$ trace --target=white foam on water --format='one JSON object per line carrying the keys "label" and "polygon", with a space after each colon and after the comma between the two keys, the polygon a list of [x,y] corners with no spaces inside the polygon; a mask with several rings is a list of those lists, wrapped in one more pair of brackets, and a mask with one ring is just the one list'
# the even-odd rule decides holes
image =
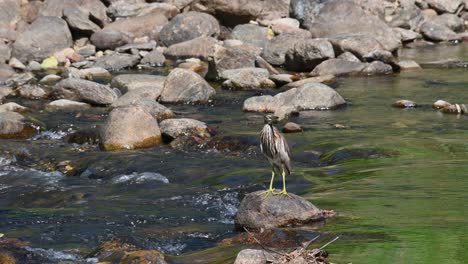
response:
{"label": "white foam on water", "polygon": [[70,127],[69,131],[63,132],[65,131],[45,131],[36,135],[35,135],[30,139],[33,140],[47,139],[50,140],[59,140],[63,138],[73,131]]}
{"label": "white foam on water", "polygon": [[125,183],[136,184],[138,184],[143,183],[149,181],[159,181],[163,183],[168,184],[169,182],[168,178],[158,173],[150,172],[144,172],[140,173],[134,172],[130,174],[120,175],[111,180],[115,184]]}

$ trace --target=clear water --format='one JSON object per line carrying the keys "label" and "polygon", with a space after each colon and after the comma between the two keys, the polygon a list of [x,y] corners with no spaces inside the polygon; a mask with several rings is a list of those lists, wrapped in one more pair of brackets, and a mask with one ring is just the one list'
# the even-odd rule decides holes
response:
{"label": "clear water", "polygon": [[[316,230],[322,236],[312,245],[319,246],[337,236],[339,240],[327,247],[333,263],[466,263],[468,224],[468,117],[442,114],[430,106],[438,98],[454,103],[468,103],[468,75],[466,69],[439,69],[433,68],[379,77],[341,78],[334,87],[350,103],[347,107],[334,111],[305,112],[291,120],[302,125],[306,132],[286,136],[293,150],[293,176],[288,179],[289,190],[305,197],[321,208],[336,210],[338,216]],[[79,260],[93,247],[112,238],[125,238],[144,248],[160,249],[170,256],[169,261],[176,263],[231,263],[241,245],[221,246],[220,240],[237,234],[233,227],[233,216],[243,194],[265,187],[269,179],[268,163],[254,146],[245,151],[176,151],[164,146],[136,151],[102,152],[96,146],[69,144],[63,135],[82,129],[91,129],[102,123],[106,114],[105,109],[97,108],[85,112],[53,113],[41,110],[42,103],[23,101],[23,104],[35,109],[30,115],[44,122],[48,131],[30,140],[0,140],[0,233],[29,241],[36,251],[53,249],[56,254]],[[256,136],[262,125],[262,115],[241,112],[242,101],[257,92],[233,92],[220,90],[212,106],[172,106],[181,116],[196,118],[216,127],[226,135],[242,136],[248,144],[256,145]],[[466,44],[403,52],[402,56],[424,61],[445,59],[450,55],[463,60],[468,53]],[[395,109],[390,104],[399,99],[411,99],[422,106],[415,109]],[[59,162],[68,164],[78,172],[75,177],[57,171]],[[347,129],[335,129],[335,124],[345,125]]]}

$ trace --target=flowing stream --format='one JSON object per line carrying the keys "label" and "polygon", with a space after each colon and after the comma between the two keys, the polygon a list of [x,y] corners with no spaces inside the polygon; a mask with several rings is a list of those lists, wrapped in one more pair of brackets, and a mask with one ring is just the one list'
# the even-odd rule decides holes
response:
{"label": "flowing stream", "polygon": [[[166,146],[134,151],[103,152],[96,145],[68,143],[67,136],[76,131],[95,129],[106,117],[106,109],[94,108],[86,111],[52,112],[41,110],[44,102],[19,101],[33,110],[29,115],[45,123],[47,130],[27,140],[0,140],[0,234],[29,241],[31,250],[46,256],[54,263],[62,261],[86,262],[85,255],[102,242],[124,237],[143,248],[158,249],[164,252],[172,263],[216,263],[233,262],[240,245],[221,245],[219,241],[236,235],[232,219],[244,193],[265,188],[270,176],[268,161],[258,152],[256,136],[263,124],[262,114],[241,112],[243,100],[259,92],[237,92],[219,90],[213,104],[204,106],[180,105],[170,107],[182,116],[198,119],[216,128],[224,134],[239,138],[246,147],[241,150],[219,151],[208,149],[177,151]],[[313,245],[319,247],[339,235],[339,240],[328,246],[329,260],[335,263],[466,263],[468,255],[468,116],[443,114],[430,106],[439,98],[453,103],[468,103],[468,75],[466,69],[437,67],[405,72],[388,76],[342,78],[333,86],[350,104],[335,111],[316,111],[304,112],[290,120],[302,125],[306,132],[285,135],[293,151],[293,176],[287,180],[289,191],[303,196],[321,208],[335,210],[338,215],[319,228],[309,231],[322,235]],[[463,60],[468,57],[468,46],[464,44],[416,50],[404,50],[401,56],[424,62],[451,58]],[[393,109],[390,104],[399,99],[410,99],[422,106],[414,109]],[[74,176],[67,176],[67,171],[74,171]]]}

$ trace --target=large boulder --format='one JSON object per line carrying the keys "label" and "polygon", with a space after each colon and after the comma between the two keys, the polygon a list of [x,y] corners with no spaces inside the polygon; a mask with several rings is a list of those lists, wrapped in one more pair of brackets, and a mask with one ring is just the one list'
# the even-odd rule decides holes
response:
{"label": "large boulder", "polygon": [[111,83],[111,87],[117,88],[124,94],[131,91],[146,88],[154,90],[153,94],[157,96],[154,99],[158,98],[162,91],[166,77],[157,75],[141,74],[122,74],[114,77]]}
{"label": "large boulder", "polygon": [[452,14],[445,13],[433,19],[432,22],[443,25],[447,27],[455,32],[461,32],[465,29],[464,24],[464,20],[456,15]]}
{"label": "large boulder", "polygon": [[16,29],[17,24],[20,20],[21,19],[20,14],[20,4],[21,2],[17,0],[3,0],[1,1],[0,2],[0,28],[8,28],[13,30]]}
{"label": "large boulder", "polygon": [[114,53],[109,55],[103,56],[97,59],[93,65],[93,67],[103,68],[107,70],[116,70],[133,67],[133,66],[137,65],[140,60],[140,58],[138,55],[134,55],[122,53]]}
{"label": "large boulder", "polygon": [[164,51],[164,54],[167,58],[175,60],[179,59],[198,58],[204,60],[208,60],[209,57],[213,56],[215,50],[215,46],[218,42],[217,40],[211,37],[202,36],[194,39],[182,42],[172,45]]}
{"label": "large boulder", "polygon": [[170,109],[159,103],[155,99],[151,98],[154,97],[151,90],[149,92],[147,88],[141,88],[143,89],[134,90],[124,95],[115,101],[111,106],[115,108],[123,107],[131,105],[135,105],[143,107],[144,109],[159,121],[166,119],[175,117],[175,115]]}
{"label": "large boulder", "polygon": [[105,50],[106,49],[111,49],[111,50],[129,43],[133,40],[131,38],[128,34],[123,33],[119,31],[107,29],[108,30],[101,30],[93,34],[90,39],[92,43],[96,46],[96,48]]}
{"label": "large boulder", "polygon": [[289,69],[297,71],[310,71],[321,62],[330,58],[334,58],[335,56],[334,50],[332,44],[328,40],[322,39],[305,39],[303,40],[296,41],[293,48],[287,51],[285,58],[285,66]]}
{"label": "large boulder", "polygon": [[251,193],[247,194],[241,202],[239,209],[235,217],[235,223],[238,228],[246,228],[258,230],[262,228],[269,229],[303,224],[324,219],[324,213],[314,205],[303,198],[291,193],[289,197],[287,197],[280,195],[272,195],[265,198],[261,191]]}
{"label": "large boulder", "polygon": [[68,7],[63,10],[63,15],[68,24],[72,30],[76,31],[78,33],[82,33],[88,35],[90,35],[100,30],[101,28],[90,20],[87,13],[82,12],[79,8],[75,7]]}
{"label": "large boulder", "polygon": [[344,0],[332,0],[328,1],[310,0],[291,0],[291,16],[296,18],[301,22],[303,27],[309,29],[314,37],[329,38],[345,34],[365,34],[373,36],[379,41],[386,50],[393,51],[399,48],[402,45],[398,37],[387,24],[374,15],[367,13],[358,5],[352,1]]}
{"label": "large boulder", "polygon": [[269,79],[269,74],[268,70],[260,68],[242,68],[236,69],[226,70],[221,73],[221,78],[227,80],[222,83],[223,87],[227,89],[240,90],[246,90],[268,88],[272,88],[276,87],[275,83]]}
{"label": "large boulder", "polygon": [[283,65],[286,59],[286,54],[288,51],[293,49],[295,44],[300,41],[306,38],[306,37],[302,35],[292,34],[282,34],[277,36],[276,36],[266,43],[265,47],[262,51],[261,56],[269,63],[276,66]]}
{"label": "large boulder", "polygon": [[420,31],[424,37],[430,40],[435,41],[444,41],[455,40],[460,39],[460,36],[454,32],[449,28],[447,26],[429,21],[427,21],[422,24],[420,28]]}
{"label": "large boulder", "polygon": [[144,148],[153,146],[161,142],[161,133],[156,119],[142,106],[131,105],[131,106],[116,108],[111,111],[101,131],[101,141],[102,147],[106,150],[131,149]]}
{"label": "large boulder", "polygon": [[194,135],[205,136],[209,135],[207,129],[207,125],[203,122],[194,119],[182,118],[175,119],[167,119],[160,122],[160,128],[163,135],[170,140],[174,139],[180,136]]}
{"label": "large boulder", "polygon": [[288,15],[289,0],[271,0],[267,1],[259,0],[251,0],[247,1],[239,0],[201,0],[200,3],[211,13],[218,17],[223,24],[230,26],[234,26],[238,24],[248,23],[251,20],[255,20],[258,18],[266,17],[273,18],[287,17]]}
{"label": "large boulder", "polygon": [[240,40],[244,43],[250,44],[263,49],[267,44],[269,40],[269,36],[268,35],[269,31],[267,27],[264,27],[248,23],[250,24],[244,24],[238,25],[233,29],[232,34],[232,38]]}
{"label": "large boulder", "polygon": [[461,0],[425,0],[429,6],[430,7],[436,10],[441,13],[445,13],[446,12],[451,13],[455,13],[460,6],[465,1]]}
{"label": "large boulder", "polygon": [[332,59],[325,61],[318,65],[311,73],[312,76],[332,75],[336,76],[349,75],[358,74],[362,72],[366,67],[366,63],[352,61],[340,59]]}
{"label": "large boulder", "polygon": [[167,18],[161,14],[149,14],[147,15],[127,18],[118,20],[107,25],[103,30],[115,30],[134,37],[140,37],[147,36],[152,38],[156,38],[161,30],[168,22]]}
{"label": "large boulder", "polygon": [[206,102],[216,93],[215,89],[208,84],[202,77],[193,71],[184,69],[177,68],[172,70],[165,81],[164,87],[159,101],[172,103],[187,102],[195,103],[202,102]]}
{"label": "large boulder", "polygon": [[344,99],[333,89],[323,84],[310,82],[303,85],[278,94],[274,96],[257,96],[249,98],[244,101],[243,107],[244,111],[267,112],[273,112],[282,111],[283,109],[287,109],[291,112],[297,112],[305,110],[315,110],[332,109],[337,107],[346,103]]}
{"label": "large boulder", "polygon": [[210,58],[209,65],[209,79],[218,79],[223,71],[225,70],[243,68],[255,67],[256,54],[249,50],[243,49],[238,46],[232,47],[225,47],[218,45],[215,46],[215,51],[212,58]]}
{"label": "large boulder", "polygon": [[67,78],[57,83],[54,87],[52,92],[54,96],[58,99],[66,99],[83,102],[89,103],[95,105],[109,105],[113,103],[117,96],[114,91],[107,86],[95,82],[74,78]]}
{"label": "large boulder", "polygon": [[106,12],[106,6],[99,0],[76,0],[72,1],[54,0],[46,0],[42,6],[39,15],[44,16],[49,16],[62,17],[65,8],[79,8],[83,12],[88,15],[100,26],[104,26],[108,22],[108,18]]}
{"label": "large boulder", "polygon": [[383,49],[383,47],[377,39],[370,35],[360,34],[348,34],[334,37],[329,39],[336,51],[339,53],[349,52],[356,56],[362,60],[364,56],[373,51]]}
{"label": "large boulder", "polygon": [[41,61],[51,55],[66,48],[71,47],[73,43],[70,31],[65,21],[57,17],[40,17],[28,26],[22,34],[21,33],[13,45],[13,56],[23,62],[26,62],[32,60]]}
{"label": "large boulder", "polygon": [[186,13],[180,14],[174,17],[169,23],[164,26],[160,32],[159,37],[162,44],[166,46],[170,46],[174,44],[190,40],[198,37],[205,36],[217,37],[220,33],[220,27],[218,21],[213,17],[209,14],[191,11]]}

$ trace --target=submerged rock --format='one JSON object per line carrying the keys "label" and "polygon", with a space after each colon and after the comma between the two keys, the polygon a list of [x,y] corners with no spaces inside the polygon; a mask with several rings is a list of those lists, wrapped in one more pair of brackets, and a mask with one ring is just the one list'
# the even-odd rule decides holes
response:
{"label": "submerged rock", "polygon": [[257,191],[246,195],[240,204],[239,209],[235,217],[235,223],[238,228],[244,227],[258,230],[262,228],[268,229],[280,227],[299,225],[314,221],[322,220],[324,216],[323,212],[311,203],[301,197],[294,194],[290,194],[290,197],[281,195],[271,195],[264,199],[263,191]]}
{"label": "submerged rock", "polygon": [[441,109],[447,107],[451,105],[452,104],[443,100],[437,100],[437,101],[433,103],[433,107],[437,109]]}
{"label": "submerged rock", "polygon": [[405,100],[403,99],[404,100],[399,100],[392,104],[393,107],[400,108],[413,108],[417,107],[417,104],[414,102],[409,100]]}
{"label": "submerged rock", "polygon": [[300,125],[293,122],[288,122],[283,126],[282,131],[285,133],[294,133],[303,132],[303,128]]}
{"label": "submerged rock", "polygon": [[448,105],[443,107],[442,110],[442,112],[452,114],[463,114],[468,113],[468,108],[463,104],[451,104],[453,105]]}
{"label": "submerged rock", "polygon": [[161,142],[161,133],[157,121],[144,107],[131,105],[131,106],[117,108],[111,111],[101,131],[101,141],[102,147],[106,150],[131,149],[144,148],[153,146]]}
{"label": "submerged rock", "polygon": [[100,262],[105,263],[118,263],[125,264],[142,263],[140,264],[146,263],[163,264],[167,264],[164,258],[163,254],[156,250],[142,250],[133,245],[116,240],[112,241],[109,241],[102,244],[95,249],[86,257],[91,258],[98,258]]}
{"label": "submerged rock", "polygon": [[208,84],[202,77],[193,71],[184,69],[177,68],[172,70],[165,81],[164,88],[160,97],[160,101],[164,102],[173,103],[183,102],[200,103],[206,102],[216,93],[215,89]]}

